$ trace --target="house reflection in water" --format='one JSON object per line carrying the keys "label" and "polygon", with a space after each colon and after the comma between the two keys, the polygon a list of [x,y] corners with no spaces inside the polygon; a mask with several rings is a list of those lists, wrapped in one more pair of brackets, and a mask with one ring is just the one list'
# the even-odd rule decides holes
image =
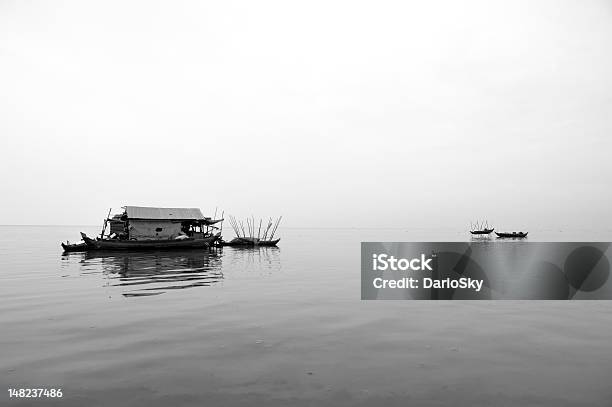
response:
{"label": "house reflection in water", "polygon": [[62,268],[70,274],[75,273],[84,277],[94,276],[97,280],[101,274],[106,282],[104,287],[115,287],[123,296],[133,297],[157,295],[173,290],[197,287],[208,287],[213,286],[225,279],[224,272],[232,276],[232,282],[266,278],[282,271],[280,249],[276,247],[258,247],[240,248],[226,247],[200,250],[131,252],[127,251],[99,251],[64,253],[62,257]]}
{"label": "house reflection in water", "polygon": [[168,290],[207,286],[220,282],[223,278],[220,255],[215,250],[186,250],[188,251],[146,252],[88,252],[82,254],[81,269],[87,269],[89,265],[95,269],[100,269],[109,279],[109,285],[128,288],[123,296],[144,296],[161,294]]}

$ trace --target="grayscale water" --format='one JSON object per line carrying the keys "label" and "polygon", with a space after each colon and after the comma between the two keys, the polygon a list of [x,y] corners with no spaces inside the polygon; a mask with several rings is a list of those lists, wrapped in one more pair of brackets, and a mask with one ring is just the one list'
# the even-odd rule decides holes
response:
{"label": "grayscale water", "polygon": [[[59,241],[78,238],[79,230],[94,235],[99,227],[26,227],[0,226],[0,384],[4,389],[0,405],[43,404],[30,400],[8,400],[7,388],[62,388],[64,399],[44,401],[44,405],[89,406],[150,405],[296,406],[309,405],[530,406],[599,406],[612,404],[612,301],[465,301],[360,301],[360,241],[460,241],[468,239],[462,231],[385,229],[279,229],[281,240],[278,248],[124,254],[62,254]],[[610,241],[612,231],[531,231],[529,241]]]}

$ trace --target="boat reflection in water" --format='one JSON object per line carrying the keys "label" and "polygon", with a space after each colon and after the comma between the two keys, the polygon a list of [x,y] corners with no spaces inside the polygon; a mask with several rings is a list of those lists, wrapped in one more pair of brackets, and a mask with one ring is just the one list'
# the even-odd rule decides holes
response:
{"label": "boat reflection in water", "polygon": [[122,295],[128,297],[158,295],[170,290],[210,286],[219,282],[223,279],[220,253],[214,250],[187,250],[185,251],[127,252],[126,251],[73,253],[64,255],[64,259],[70,262],[77,260],[81,274],[97,274],[101,272],[110,280],[108,285],[128,288]]}
{"label": "boat reflection in water", "polygon": [[171,290],[212,286],[224,280],[224,270],[232,275],[232,280],[263,278],[281,270],[280,249],[276,247],[230,247],[199,250],[134,252],[124,251],[98,251],[63,253],[62,258],[62,266],[69,274],[76,273],[84,277],[89,276],[98,278],[101,273],[106,279],[105,287],[118,287],[123,296],[132,297],[159,295]]}
{"label": "boat reflection in water", "polygon": [[493,241],[493,240],[489,234],[472,234],[470,237],[470,241],[473,242],[489,242]]}
{"label": "boat reflection in water", "polygon": [[220,250],[223,256],[223,265],[224,269],[229,270],[251,277],[257,275],[261,277],[278,272],[282,269],[280,259],[280,253],[281,249],[277,247],[253,246],[237,246],[235,247],[225,247]]}

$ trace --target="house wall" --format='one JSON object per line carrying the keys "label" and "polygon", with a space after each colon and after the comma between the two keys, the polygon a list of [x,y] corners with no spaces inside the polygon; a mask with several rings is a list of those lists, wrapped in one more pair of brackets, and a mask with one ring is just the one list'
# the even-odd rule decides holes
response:
{"label": "house wall", "polygon": [[135,239],[139,240],[148,239],[172,239],[179,235],[181,231],[181,223],[179,222],[152,220],[129,220],[130,228],[130,239]]}
{"label": "house wall", "polygon": [[110,227],[110,231],[109,234],[113,234],[114,233],[118,235],[119,235],[124,232],[124,230],[125,222],[116,220],[110,220],[109,223]]}

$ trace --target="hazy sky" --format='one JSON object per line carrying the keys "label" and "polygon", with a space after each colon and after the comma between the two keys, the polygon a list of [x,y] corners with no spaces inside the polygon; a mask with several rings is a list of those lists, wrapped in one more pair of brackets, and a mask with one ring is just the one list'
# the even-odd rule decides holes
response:
{"label": "hazy sky", "polygon": [[595,227],[612,228],[612,137],[612,4],[608,1],[254,1],[107,1],[101,2],[0,0],[0,110],[2,207],[0,224],[99,224],[109,208],[123,205],[196,206],[211,216],[216,206],[237,216],[284,215],[287,226],[466,226],[472,219],[485,218],[503,227],[518,228]]}

